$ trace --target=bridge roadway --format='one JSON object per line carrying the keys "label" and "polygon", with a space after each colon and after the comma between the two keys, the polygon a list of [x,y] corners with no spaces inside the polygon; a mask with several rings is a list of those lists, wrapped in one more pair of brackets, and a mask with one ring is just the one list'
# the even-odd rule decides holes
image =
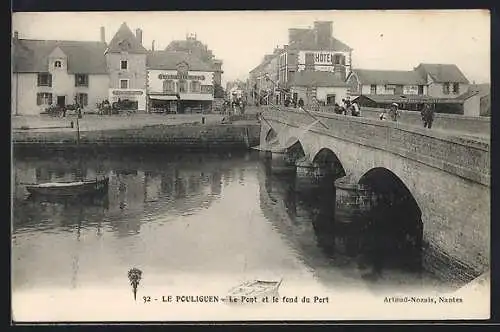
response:
{"label": "bridge roadway", "polygon": [[[380,191],[384,187],[391,188],[396,196],[406,191],[416,205],[408,207],[408,214],[412,208],[422,224],[422,245],[425,249],[423,263],[428,266],[452,265],[457,267],[459,278],[470,280],[488,270],[490,251],[490,151],[489,132],[485,134],[483,119],[478,119],[479,124],[472,130],[449,131],[438,127],[430,129],[401,122],[383,121],[367,117],[354,117],[321,112],[306,112],[300,109],[279,109],[264,107],[262,114],[260,146],[263,150],[272,151],[273,157],[280,154],[289,155],[284,159],[295,166],[309,165],[313,168],[318,167],[320,159],[327,155],[334,156],[328,160],[336,160],[334,167],[341,169],[340,176],[345,183],[370,184]],[[293,159],[298,154],[291,154],[289,149],[298,145],[303,152]],[[462,130],[468,128],[461,123]]]}

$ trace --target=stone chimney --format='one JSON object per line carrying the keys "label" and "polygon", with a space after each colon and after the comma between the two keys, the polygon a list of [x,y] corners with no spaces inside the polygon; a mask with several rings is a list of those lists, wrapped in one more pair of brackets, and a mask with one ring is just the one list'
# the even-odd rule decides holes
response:
{"label": "stone chimney", "polygon": [[314,22],[314,30],[316,47],[317,46],[321,48],[326,48],[330,47],[330,43],[332,35],[333,30],[332,27],[332,21],[318,21]]}
{"label": "stone chimney", "polygon": [[154,51],[155,49],[154,45],[155,47],[155,40],[153,40],[152,43],[151,50]]}
{"label": "stone chimney", "polygon": [[106,43],[105,33],[105,29],[102,25],[100,28],[100,40],[102,43]]}
{"label": "stone chimney", "polygon": [[136,28],[136,37],[140,44],[142,45],[142,30],[138,28],[137,30]]}

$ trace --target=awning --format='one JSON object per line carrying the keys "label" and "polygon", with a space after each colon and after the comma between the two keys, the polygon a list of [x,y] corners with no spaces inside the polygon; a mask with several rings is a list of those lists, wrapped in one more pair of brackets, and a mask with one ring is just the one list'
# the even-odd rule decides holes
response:
{"label": "awning", "polygon": [[180,95],[180,99],[183,100],[203,101],[211,101],[214,99],[212,94],[204,93],[197,94],[195,93],[191,94],[185,93],[181,93]]}
{"label": "awning", "polygon": [[177,97],[174,95],[151,95],[148,97],[152,100],[177,100]]}

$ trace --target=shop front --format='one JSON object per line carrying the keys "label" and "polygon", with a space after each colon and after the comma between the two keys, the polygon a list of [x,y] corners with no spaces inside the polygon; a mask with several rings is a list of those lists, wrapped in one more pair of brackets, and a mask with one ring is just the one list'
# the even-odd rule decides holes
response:
{"label": "shop front", "polygon": [[179,104],[180,104],[179,100],[180,96],[177,94],[158,94],[150,93],[148,96],[148,113],[158,113],[177,114],[179,111]]}
{"label": "shop front", "polygon": [[146,111],[146,91],[143,89],[109,89],[109,100],[112,105],[114,104],[118,106],[118,108],[123,109],[141,111]]}

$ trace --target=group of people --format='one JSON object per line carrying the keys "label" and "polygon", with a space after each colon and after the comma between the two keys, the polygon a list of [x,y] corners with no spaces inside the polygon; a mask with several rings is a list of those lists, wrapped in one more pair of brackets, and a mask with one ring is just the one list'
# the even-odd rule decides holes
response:
{"label": "group of people", "polygon": [[337,114],[341,114],[345,115],[349,114],[352,116],[357,116],[357,117],[361,116],[361,110],[357,102],[356,101],[352,102],[351,102],[349,98],[345,98],[347,99],[342,99],[342,104],[344,105],[340,106],[337,102],[336,104],[335,102],[334,111]]}
{"label": "group of people", "polygon": [[[425,128],[431,128],[434,118],[434,109],[428,104],[424,104],[421,111],[421,118]],[[392,103],[388,112],[384,108],[384,110],[379,116],[379,120],[386,120],[388,115],[392,121],[397,121],[401,117],[401,113],[399,109],[399,105],[396,103]]]}

